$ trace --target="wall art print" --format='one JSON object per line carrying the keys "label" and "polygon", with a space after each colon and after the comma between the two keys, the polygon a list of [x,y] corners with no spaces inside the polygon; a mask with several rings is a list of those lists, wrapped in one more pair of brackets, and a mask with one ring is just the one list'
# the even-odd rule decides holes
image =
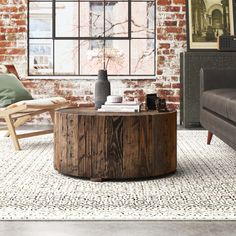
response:
{"label": "wall art print", "polygon": [[188,50],[196,49],[200,50],[209,49],[217,49],[217,40],[218,36],[225,35],[234,35],[234,15],[233,11],[234,7],[232,0],[187,0],[187,30],[188,46]]}

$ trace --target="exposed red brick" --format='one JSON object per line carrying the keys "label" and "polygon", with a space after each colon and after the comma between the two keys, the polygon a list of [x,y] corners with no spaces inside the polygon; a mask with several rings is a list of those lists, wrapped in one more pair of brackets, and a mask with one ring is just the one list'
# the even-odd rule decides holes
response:
{"label": "exposed red brick", "polygon": [[16,14],[11,14],[11,19],[25,19],[26,18],[26,14],[18,13]]}
{"label": "exposed red brick", "polygon": [[174,95],[174,91],[170,89],[159,89],[158,91],[158,95],[161,97],[173,96]]}
{"label": "exposed red brick", "polygon": [[26,20],[17,20],[15,21],[16,25],[21,25],[25,26],[26,24]]}
{"label": "exposed red brick", "polygon": [[17,49],[8,50],[7,54],[8,52],[8,54],[19,55],[24,55],[26,50],[25,48],[15,48]]}
{"label": "exposed red brick", "polygon": [[22,81],[23,85],[27,88],[33,89],[38,87],[37,86],[33,81],[29,80],[26,80]]}
{"label": "exposed red brick", "polygon": [[182,28],[180,27],[168,27],[167,29],[166,27],[166,32],[171,33],[182,33]]}
{"label": "exposed red brick", "polygon": [[173,0],[174,4],[179,4],[184,5],[185,4],[185,0]]}
{"label": "exposed red brick", "polygon": [[171,4],[171,0],[157,0],[157,4],[160,5],[170,5]]}
{"label": "exposed red brick", "polygon": [[0,48],[7,47],[13,47],[17,44],[14,42],[4,41],[0,41]]}
{"label": "exposed red brick", "polygon": [[0,40],[5,40],[6,39],[5,35],[0,35]]}
{"label": "exposed red brick", "polygon": [[170,48],[170,44],[168,43],[160,43],[159,46],[160,49],[164,49],[162,48],[169,49]]}
{"label": "exposed red brick", "polygon": [[180,27],[184,27],[186,25],[186,21],[184,20],[180,20],[178,26]]}
{"label": "exposed red brick", "polygon": [[175,110],[179,110],[179,103],[167,103],[167,108],[172,111]]}
{"label": "exposed red brick", "polygon": [[171,81],[178,82],[176,81],[180,81],[179,80],[178,76],[171,76]]}
{"label": "exposed red brick", "polygon": [[6,48],[0,48],[0,54],[6,54],[7,50]]}
{"label": "exposed red brick", "polygon": [[175,36],[176,40],[181,41],[185,41],[186,39],[186,35],[180,34],[179,34]]}
{"label": "exposed red brick", "polygon": [[182,20],[180,19],[185,19],[185,14],[176,14],[175,16],[176,18]]}
{"label": "exposed red brick", "polygon": [[0,62],[4,62],[5,61],[5,57],[4,56],[0,56]]}
{"label": "exposed red brick", "polygon": [[178,6],[166,6],[165,9],[166,12],[180,12],[180,9],[182,9]]}
{"label": "exposed red brick", "polygon": [[165,21],[164,24],[166,26],[177,26],[177,21]]}
{"label": "exposed red brick", "polygon": [[0,4],[7,4],[8,2],[8,0],[0,0]]}
{"label": "exposed red brick", "polygon": [[163,50],[163,54],[170,54],[170,51],[168,50]]}
{"label": "exposed red brick", "polygon": [[18,31],[18,29],[16,28],[2,28],[4,27],[0,28],[0,32],[5,33],[17,33]]}
{"label": "exposed red brick", "polygon": [[178,96],[169,96],[168,98],[168,102],[176,102],[176,103],[180,101],[180,97]]}
{"label": "exposed red brick", "polygon": [[172,88],[181,88],[181,84],[179,83],[173,83],[172,86]]}
{"label": "exposed red brick", "polygon": [[171,88],[171,84],[169,83],[158,82],[158,83],[155,84],[155,85],[157,89],[160,88]]}
{"label": "exposed red brick", "polygon": [[1,11],[4,12],[17,12],[17,7],[10,5],[9,6],[5,6],[1,8]]}

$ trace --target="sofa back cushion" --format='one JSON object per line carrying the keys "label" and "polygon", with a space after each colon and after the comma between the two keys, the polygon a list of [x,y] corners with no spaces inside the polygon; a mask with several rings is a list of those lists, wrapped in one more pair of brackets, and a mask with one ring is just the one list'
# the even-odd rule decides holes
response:
{"label": "sofa back cushion", "polygon": [[31,100],[33,99],[30,93],[25,89],[20,80],[13,74],[7,74],[3,73],[5,74],[0,74],[0,107],[5,107],[16,102],[24,100]]}

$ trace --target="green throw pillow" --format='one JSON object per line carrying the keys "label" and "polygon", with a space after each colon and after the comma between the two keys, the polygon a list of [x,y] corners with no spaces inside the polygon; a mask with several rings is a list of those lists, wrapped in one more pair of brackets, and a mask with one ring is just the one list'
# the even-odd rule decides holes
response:
{"label": "green throw pillow", "polygon": [[17,78],[14,74],[0,74],[0,107],[5,107],[19,101],[26,100],[31,100],[33,99],[30,93],[26,90],[22,84]]}

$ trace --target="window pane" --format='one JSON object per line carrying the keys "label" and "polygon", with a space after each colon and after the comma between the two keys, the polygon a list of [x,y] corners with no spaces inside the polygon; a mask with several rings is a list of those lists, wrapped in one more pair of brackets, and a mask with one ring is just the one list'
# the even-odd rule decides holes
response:
{"label": "window pane", "polygon": [[[80,41],[80,73],[83,75],[97,75],[98,70],[104,68],[104,42],[101,40],[82,40],[84,41]],[[91,49],[91,45],[93,45],[96,47],[92,48]]]}
{"label": "window pane", "polygon": [[108,37],[128,37],[128,2],[106,2],[105,9],[105,36]]}
{"label": "window pane", "polygon": [[105,66],[107,69],[109,74],[112,75],[125,75],[129,74],[129,41],[127,40],[107,40],[105,43]]}
{"label": "window pane", "polygon": [[59,37],[77,37],[78,35],[78,2],[57,2],[56,5],[56,36]]}
{"label": "window pane", "polygon": [[80,5],[80,36],[83,37],[103,37],[104,35],[104,4],[101,2],[81,2]]}
{"label": "window pane", "polygon": [[155,27],[154,21],[155,11],[154,13],[155,8],[154,6],[154,2],[134,2],[136,3],[132,3],[132,23],[131,25],[132,37],[151,38],[154,38],[154,25]]}
{"label": "window pane", "polygon": [[154,74],[154,40],[152,39],[134,39],[132,40],[131,41],[131,73],[135,75],[141,74],[142,75],[150,74],[150,75]]}
{"label": "window pane", "polygon": [[79,48],[78,41],[76,40],[56,40],[55,43],[55,74],[74,74],[72,75],[78,74],[78,54]]}
{"label": "window pane", "polygon": [[48,38],[52,37],[52,3],[40,2],[31,2],[29,6],[29,22],[30,34],[29,34],[31,38]]}
{"label": "window pane", "polygon": [[29,41],[29,56],[30,74],[35,75],[41,74],[44,75],[49,75],[53,73],[53,44],[52,40],[36,39],[34,39]]}

